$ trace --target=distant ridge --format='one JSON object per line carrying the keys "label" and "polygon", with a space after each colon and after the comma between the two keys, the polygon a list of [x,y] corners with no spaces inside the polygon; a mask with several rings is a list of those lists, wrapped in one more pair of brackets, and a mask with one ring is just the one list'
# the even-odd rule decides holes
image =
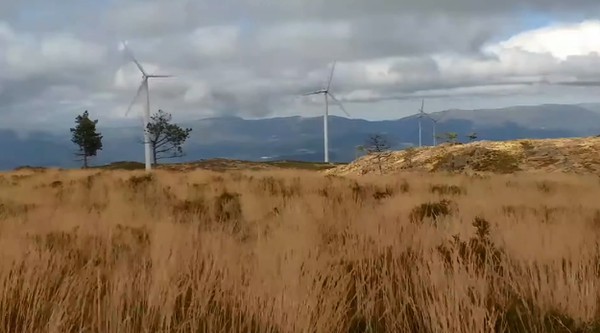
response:
{"label": "distant ridge", "polygon": [[[181,124],[194,130],[185,147],[186,157],[167,162],[176,163],[218,158],[259,162],[263,161],[290,160],[309,162],[323,162],[322,117],[280,117],[265,119],[245,119],[235,116],[227,116],[192,121]],[[501,141],[507,140],[581,137],[600,135],[600,104],[561,105],[547,104],[536,106],[519,106],[490,110],[448,110],[431,114],[438,119],[437,133],[456,132],[461,141],[467,141],[466,135],[476,131],[479,140]],[[0,169],[9,170],[24,165],[48,167],[77,168],[80,164],[73,159],[74,146],[70,141],[68,128],[71,124],[66,124],[64,129],[58,131],[54,128],[24,136],[11,129],[0,130]],[[357,157],[356,146],[362,145],[371,133],[385,134],[393,149],[398,150],[418,145],[417,117],[410,116],[395,120],[370,121],[332,116],[329,123],[331,162],[350,162]],[[108,127],[103,125],[100,117],[100,129],[104,137],[104,148],[93,161],[93,165],[104,165],[119,161],[142,162],[144,157],[140,144],[139,127]],[[423,127],[423,144],[429,146],[433,144],[432,124],[425,121]]]}

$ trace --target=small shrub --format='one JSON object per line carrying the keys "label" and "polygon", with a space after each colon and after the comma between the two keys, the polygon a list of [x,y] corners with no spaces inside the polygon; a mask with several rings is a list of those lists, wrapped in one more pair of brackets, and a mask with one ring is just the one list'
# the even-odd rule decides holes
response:
{"label": "small shrub", "polygon": [[183,222],[183,223],[192,221],[195,218],[200,218],[208,216],[209,207],[206,200],[202,197],[192,200],[187,200],[181,201],[173,205],[172,214],[175,218],[176,222]]}
{"label": "small shrub", "polygon": [[53,181],[50,185],[51,188],[61,188],[63,186],[63,182],[61,181]]}
{"label": "small shrub", "polygon": [[549,182],[544,181],[542,182],[538,182],[536,185],[537,189],[541,192],[545,193],[549,193],[551,192],[553,187]]}
{"label": "small shrub", "polygon": [[591,224],[594,229],[598,231],[600,231],[600,210],[596,210],[593,217],[592,216]]}
{"label": "small shrub", "polygon": [[373,194],[373,198],[377,199],[375,200],[380,200],[391,197],[393,196],[394,192],[393,188],[389,186],[386,186],[385,189],[381,190],[382,189],[377,189]]}
{"label": "small shrub", "polygon": [[222,223],[227,222],[233,221],[237,221],[241,220],[242,216],[242,209],[240,199],[240,194],[224,191],[215,199],[214,206],[214,214],[215,220]]}
{"label": "small shrub", "polygon": [[405,180],[403,180],[400,184],[399,189],[401,193],[409,193],[410,191],[410,184]]}
{"label": "small shrub", "polygon": [[465,189],[461,187],[456,185],[436,184],[437,185],[431,185],[430,188],[430,192],[435,194],[436,193],[440,195],[459,195],[466,194],[466,190]]}
{"label": "small shrub", "polygon": [[480,217],[476,217],[472,224],[475,229],[475,235],[467,241],[462,241],[458,235],[454,235],[449,243],[438,246],[438,252],[443,259],[448,269],[452,268],[452,257],[457,256],[459,264],[463,264],[467,267],[474,267],[479,274],[485,271],[486,265],[490,265],[495,272],[502,274],[501,262],[504,254],[503,251],[497,248],[490,238],[490,223],[484,218]]}
{"label": "small shrub", "polygon": [[81,183],[85,189],[90,190],[93,186],[96,180],[97,176],[96,174],[94,175],[90,175],[81,180]]}
{"label": "small shrub", "polygon": [[412,223],[422,223],[425,218],[431,218],[436,224],[438,218],[448,216],[452,214],[451,207],[452,202],[448,200],[444,199],[438,202],[434,202],[424,203],[412,209],[410,213],[409,218]]}
{"label": "small shrub", "polygon": [[523,150],[527,152],[533,150],[534,148],[534,146],[532,142],[528,140],[524,141],[521,141],[520,144]]}
{"label": "small shrub", "polygon": [[154,178],[152,174],[144,174],[146,175],[137,176],[133,176],[128,179],[128,184],[130,188],[136,189],[145,186],[150,183],[154,180]]}
{"label": "small shrub", "polygon": [[326,185],[326,186],[318,190],[318,194],[323,197],[328,198],[330,195],[331,190],[329,186]]}
{"label": "small shrub", "polygon": [[367,194],[366,193],[366,188],[364,187],[357,183],[359,182],[354,182],[351,187],[352,194],[353,200],[355,203],[359,203],[363,202],[366,198]]}

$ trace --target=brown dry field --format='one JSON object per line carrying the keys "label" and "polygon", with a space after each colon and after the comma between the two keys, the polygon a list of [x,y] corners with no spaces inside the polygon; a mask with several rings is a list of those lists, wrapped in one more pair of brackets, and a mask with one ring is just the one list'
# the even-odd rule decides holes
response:
{"label": "brown dry field", "polygon": [[216,172],[204,171],[179,172],[159,170],[150,178],[139,171],[22,171],[0,174],[0,332],[360,332],[600,332],[600,181],[597,176],[503,175],[484,177],[432,174],[407,174],[353,178],[332,177],[309,171]]}

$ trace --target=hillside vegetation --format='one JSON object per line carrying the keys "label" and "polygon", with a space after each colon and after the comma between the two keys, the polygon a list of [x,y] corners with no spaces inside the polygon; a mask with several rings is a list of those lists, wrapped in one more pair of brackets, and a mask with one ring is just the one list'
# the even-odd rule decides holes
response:
{"label": "hillside vegetation", "polygon": [[0,332],[282,332],[352,333],[375,332],[597,332],[600,328],[600,184],[596,176],[500,176],[484,177],[425,175],[343,178],[296,170],[260,172],[157,171],[152,177],[138,171],[91,170],[87,171],[24,170],[0,175]]}
{"label": "hillside vegetation", "polygon": [[474,173],[500,173],[529,172],[551,173],[558,172],[581,174],[593,174],[600,175],[600,137],[584,138],[502,141],[482,141],[466,144],[453,144],[445,143],[435,147],[414,148],[380,155],[367,155],[347,165],[341,166],[325,171],[329,174],[338,175],[362,175],[372,173],[396,173],[404,171],[412,171]]}
{"label": "hillside vegetation", "polygon": [[[185,163],[170,163],[160,164],[154,167],[161,170],[180,171],[207,170],[220,172],[229,171],[235,171],[246,170],[259,171],[292,169],[299,170],[312,170],[316,171],[329,169],[344,164],[338,163],[328,164],[324,163],[297,161],[277,161],[257,162],[226,159],[218,158],[220,159],[211,159]],[[112,170],[145,170],[145,163],[124,161],[122,162],[117,162],[98,167],[99,169]]]}

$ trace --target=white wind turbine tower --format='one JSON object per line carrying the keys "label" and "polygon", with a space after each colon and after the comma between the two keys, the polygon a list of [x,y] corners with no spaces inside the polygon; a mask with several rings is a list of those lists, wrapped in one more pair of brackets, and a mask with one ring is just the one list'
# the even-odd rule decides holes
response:
{"label": "white wind turbine tower", "polygon": [[313,95],[323,94],[325,99],[325,111],[323,119],[324,139],[324,162],[329,164],[329,153],[328,130],[329,103],[329,97],[338,104],[338,105],[347,116],[350,117],[350,114],[346,110],[342,104],[334,95],[330,93],[330,90],[335,68],[336,62],[334,61],[328,83],[326,89],[324,89],[304,94],[304,96]]}
{"label": "white wind turbine tower", "polygon": [[435,119],[432,117],[428,115],[428,118],[432,121],[433,137],[433,145],[434,147],[437,146],[437,135],[436,131],[437,123],[440,119]]}
{"label": "white wind turbine tower", "polygon": [[419,141],[419,147],[422,147],[422,120],[425,115],[424,110],[424,98],[422,101],[421,109],[420,107],[418,118],[418,123]]}
{"label": "white wind turbine tower", "polygon": [[126,42],[121,42],[121,50],[127,54],[139,69],[142,75],[142,81],[133,100],[130,104],[125,114],[126,117],[142,92],[142,91],[146,91],[145,108],[143,117],[144,135],[145,157],[145,167],[146,171],[150,171],[152,167],[152,149],[148,131],[147,132],[147,127],[150,121],[150,97],[148,80],[151,78],[165,78],[172,77],[172,75],[163,75],[149,74],[147,73],[128,47]]}

